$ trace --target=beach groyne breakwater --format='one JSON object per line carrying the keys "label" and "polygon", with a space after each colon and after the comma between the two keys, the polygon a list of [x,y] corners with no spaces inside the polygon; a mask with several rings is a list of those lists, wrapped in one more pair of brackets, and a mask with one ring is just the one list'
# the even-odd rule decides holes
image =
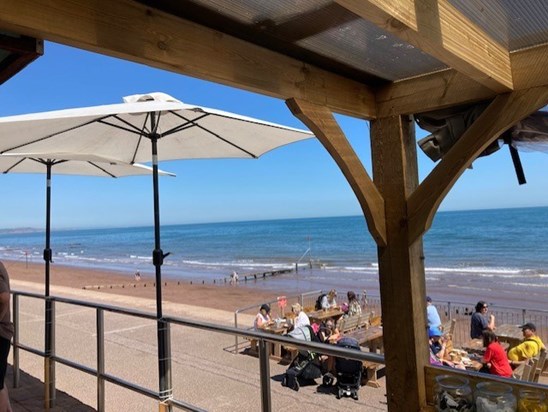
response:
{"label": "beach groyne breakwater", "polygon": [[[85,285],[81,289],[90,290],[110,289],[123,288],[152,287],[156,286],[154,280],[143,280],[145,279],[129,283],[125,283],[93,285]],[[259,272],[238,274],[238,278],[237,283],[242,282],[255,281],[294,272],[293,268],[273,270]],[[200,281],[195,279],[186,281],[182,280],[171,280],[163,282],[165,286],[178,286],[188,284],[227,284],[234,280],[229,276],[221,278],[202,280]]]}

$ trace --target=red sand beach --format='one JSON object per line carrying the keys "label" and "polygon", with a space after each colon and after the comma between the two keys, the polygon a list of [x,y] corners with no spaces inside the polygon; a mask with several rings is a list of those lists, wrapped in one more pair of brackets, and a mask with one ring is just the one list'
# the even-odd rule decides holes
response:
{"label": "red sand beach", "polygon": [[[256,287],[248,287],[242,283],[236,286],[225,283],[214,285],[209,285],[184,283],[178,283],[167,278],[163,286],[162,293],[164,301],[225,310],[233,311],[239,308],[272,300],[287,292],[268,290],[262,291]],[[111,271],[63,266],[52,264],[50,268],[51,294],[56,296],[56,286],[60,286],[80,289],[90,286],[98,293],[111,293],[151,299],[155,299],[154,279],[150,277],[142,277],[140,281],[136,281],[132,275]],[[44,264],[28,264],[12,261],[4,261],[11,279],[44,285]]]}

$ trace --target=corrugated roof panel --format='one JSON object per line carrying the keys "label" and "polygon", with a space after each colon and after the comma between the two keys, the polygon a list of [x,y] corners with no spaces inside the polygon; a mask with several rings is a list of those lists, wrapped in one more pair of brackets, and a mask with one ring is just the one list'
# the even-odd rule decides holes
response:
{"label": "corrugated roof panel", "polygon": [[373,24],[363,20],[357,20],[305,39],[301,40],[298,44],[315,52],[343,62],[352,67],[359,68],[381,78],[393,81],[443,69],[447,67],[442,63],[408,43],[404,42],[395,36],[378,28]]}
{"label": "corrugated roof panel", "polygon": [[452,4],[473,22],[484,30],[488,35],[511,51],[541,44],[548,42],[548,0],[500,0],[496,1],[490,0],[449,0]]}

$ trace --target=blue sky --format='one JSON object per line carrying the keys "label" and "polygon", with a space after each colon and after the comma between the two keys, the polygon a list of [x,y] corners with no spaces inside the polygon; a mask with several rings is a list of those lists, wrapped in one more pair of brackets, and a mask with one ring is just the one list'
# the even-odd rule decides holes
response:
{"label": "blue sky", "polygon": [[[317,140],[313,139],[274,150],[257,160],[191,160],[162,162],[159,167],[177,174],[176,178],[162,177],[160,181],[161,223],[168,224],[352,215],[361,214],[357,200],[336,164]],[[76,107],[118,103],[127,95],[159,91],[169,94],[186,103],[201,105],[299,128],[305,127],[288,110],[284,101],[136,64],[47,42],[44,55],[0,87],[0,116],[20,114]],[[52,187],[52,229],[103,227],[147,226],[153,223],[151,178],[143,176],[116,179],[54,175]],[[521,153],[528,184],[518,186],[507,147],[503,147],[498,153],[475,161],[473,170],[467,170],[444,201],[440,210],[458,210],[548,205],[548,194],[545,175],[548,155],[540,153]],[[45,175],[1,175],[3,200],[0,204],[0,229],[23,227],[43,228],[44,224],[45,204]],[[340,124],[371,176],[368,122],[337,115]],[[419,151],[419,167],[421,181],[435,165]],[[416,134],[419,139],[427,134],[419,129]]]}

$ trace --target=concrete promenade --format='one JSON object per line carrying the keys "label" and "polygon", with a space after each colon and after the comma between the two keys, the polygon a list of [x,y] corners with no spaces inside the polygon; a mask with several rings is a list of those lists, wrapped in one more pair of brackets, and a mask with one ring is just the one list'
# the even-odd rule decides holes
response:
{"label": "concrete promenade", "polygon": [[[173,393],[175,398],[211,411],[260,411],[259,360],[253,356],[232,353],[235,337],[185,327],[173,326],[171,331],[172,345]],[[106,372],[146,388],[157,390],[158,384],[156,333],[156,322],[107,312],[105,316],[105,354]],[[305,386],[298,392],[282,387],[279,381],[287,366],[270,361],[272,409],[276,411],[306,410],[319,407],[325,411],[387,411],[383,377],[380,388],[361,387],[358,402],[350,398],[336,399],[335,394],[317,385]],[[95,310],[87,308],[57,303],[56,308],[56,354],[95,369],[96,359]],[[58,395],[58,405],[55,411],[90,411],[96,408],[96,378],[57,363],[56,371]],[[12,389],[11,374],[7,379],[14,411],[43,411],[43,358],[21,350],[20,369],[25,372],[20,389]],[[90,301],[155,313],[155,301],[127,296],[100,293],[92,290],[80,290],[52,286],[52,295],[86,301]],[[43,301],[23,297],[20,303],[21,343],[43,350],[44,339]],[[157,401],[112,384],[106,383],[106,411],[158,411]],[[205,309],[193,306],[166,302],[163,309],[166,315],[199,320],[225,325],[233,325],[233,312]],[[40,293],[39,286],[30,282],[12,281],[12,289]],[[252,325],[252,316],[247,321]]]}

